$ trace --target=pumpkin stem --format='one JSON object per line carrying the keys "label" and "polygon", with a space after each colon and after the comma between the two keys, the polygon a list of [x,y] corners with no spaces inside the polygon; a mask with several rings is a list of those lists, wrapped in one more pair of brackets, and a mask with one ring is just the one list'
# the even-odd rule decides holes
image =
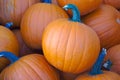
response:
{"label": "pumpkin stem", "polygon": [[4,57],[8,59],[8,61],[9,59],[11,63],[12,63],[16,62],[19,58],[12,53],[10,52],[2,51],[4,52],[0,52],[0,57]]}
{"label": "pumpkin stem", "polygon": [[51,0],[42,0],[42,2],[47,3],[51,3]]}
{"label": "pumpkin stem", "polygon": [[13,22],[9,22],[5,24],[5,27],[10,28],[12,25],[13,27]]}
{"label": "pumpkin stem", "polygon": [[104,58],[107,53],[106,54],[106,49],[103,48],[100,54],[99,55],[99,56],[95,64],[94,64],[92,69],[90,73],[88,74],[93,75],[102,74],[103,73],[101,69],[103,60],[104,60]]}
{"label": "pumpkin stem", "polygon": [[109,60],[107,60],[103,65],[104,68],[108,70],[110,70],[112,65],[112,62]]}
{"label": "pumpkin stem", "polygon": [[81,22],[80,15],[80,13],[78,9],[75,5],[71,4],[68,4],[63,7],[66,11],[69,9],[71,9],[73,14],[73,16],[70,20],[74,21],[75,22]]}

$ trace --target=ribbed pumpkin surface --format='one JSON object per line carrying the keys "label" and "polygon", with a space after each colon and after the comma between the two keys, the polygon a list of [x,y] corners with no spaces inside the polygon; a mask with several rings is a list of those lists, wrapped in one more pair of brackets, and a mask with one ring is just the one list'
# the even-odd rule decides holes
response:
{"label": "ribbed pumpkin surface", "polygon": [[110,70],[114,72],[116,72],[120,74],[120,44],[117,45],[112,47],[108,49],[107,53],[108,53],[106,57],[105,56],[105,60],[108,60],[109,59],[112,63],[111,69]]}
{"label": "ribbed pumpkin surface", "polygon": [[102,74],[95,75],[83,74],[77,77],[75,80],[120,80],[120,76],[118,74],[108,71],[104,71],[104,73]]}
{"label": "ribbed pumpkin surface", "polygon": [[103,3],[108,4],[118,9],[120,9],[120,0],[103,0]]}
{"label": "ribbed pumpkin surface", "polygon": [[113,7],[108,5],[102,5],[102,6],[92,13],[88,15],[87,15],[83,18],[83,22],[88,25],[97,33],[99,37],[101,42],[101,46],[105,48],[109,48],[119,43],[120,43],[120,15],[118,11]]}
{"label": "ribbed pumpkin surface", "polygon": [[73,4],[77,6],[81,14],[81,15],[85,15],[93,11],[99,7],[101,5],[102,1],[103,0],[57,0],[59,5],[62,7],[68,4]]}
{"label": "ribbed pumpkin surface", "polygon": [[[19,51],[19,46],[18,41],[14,34],[15,33],[11,33],[13,32],[3,26],[0,26],[0,51],[8,51],[14,53],[16,55],[18,55]],[[0,72],[7,64],[8,66],[9,62],[8,60],[4,58],[0,58]]]}
{"label": "ribbed pumpkin surface", "polygon": [[0,21],[2,25],[3,23],[3,25],[7,23],[8,22],[12,22],[15,24],[12,26],[16,27],[19,27],[20,25],[21,19],[25,11],[32,5],[36,3],[40,2],[40,0],[0,0]]}
{"label": "ribbed pumpkin surface", "polygon": [[97,35],[92,29],[87,26],[83,24],[82,23],[69,21],[68,19],[60,19],[55,21],[54,21],[48,25],[43,34],[42,41],[42,46],[44,54],[49,63],[50,63],[57,68],[65,72],[75,73],[79,73],[87,70],[90,69],[96,60],[98,56],[100,48],[100,46],[99,39]]}
{"label": "ribbed pumpkin surface", "polygon": [[55,71],[47,62],[43,56],[38,54],[30,54],[32,55],[28,55],[21,58],[17,61],[9,66],[5,69],[3,70],[0,76],[0,79],[3,80],[59,80],[59,76],[58,75]]}
{"label": "ribbed pumpkin surface", "polygon": [[21,25],[21,31],[23,38],[23,39],[28,46],[32,48],[38,49],[42,48],[41,47],[42,34],[46,26],[51,22],[59,18],[68,18],[68,16],[63,9],[58,6],[53,4],[43,3],[40,3],[36,4],[32,6],[28,9],[23,17]]}

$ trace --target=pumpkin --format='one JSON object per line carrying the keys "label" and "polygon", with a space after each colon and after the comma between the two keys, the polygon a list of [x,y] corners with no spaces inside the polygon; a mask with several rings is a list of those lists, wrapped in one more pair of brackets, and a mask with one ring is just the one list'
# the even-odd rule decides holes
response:
{"label": "pumpkin", "polygon": [[45,59],[43,55],[35,54],[26,55],[26,56],[19,58],[12,54],[13,53],[7,52],[0,52],[0,57],[4,57],[10,60],[12,64],[4,69],[1,73],[0,78],[2,80],[59,80],[59,76],[53,67],[49,65],[47,61]]}
{"label": "pumpkin", "polygon": [[[57,0],[58,4],[62,7],[67,4],[72,4],[76,5],[81,13],[81,15],[85,15],[93,11],[99,7],[102,3],[102,0]],[[70,14],[70,13],[69,12],[69,14]]]}
{"label": "pumpkin", "polygon": [[[13,32],[9,30],[9,29],[4,26],[1,26],[0,24],[0,52],[3,51],[8,51],[14,53],[16,55],[18,55],[19,51],[19,45],[17,39],[13,33]],[[9,64],[9,61],[8,60],[4,58],[0,58],[0,71],[4,68]]]}
{"label": "pumpkin", "polygon": [[[120,44],[113,46],[113,47],[109,48],[107,52],[108,54],[106,55],[106,57],[105,57],[105,62],[107,61],[111,61],[111,63],[107,64],[104,63],[104,66],[107,69],[107,66],[109,66],[110,67],[110,71],[112,71],[120,74]],[[111,64],[111,65],[110,64]],[[110,66],[109,65],[110,65]]]}
{"label": "pumpkin", "polygon": [[101,45],[103,47],[108,49],[109,48],[112,46],[113,46],[120,43],[120,36],[119,38],[120,34],[120,17],[119,13],[114,7],[107,5],[103,5],[95,11],[90,14],[83,17],[83,19],[82,19],[85,24],[88,25],[96,32],[100,39]]}
{"label": "pumpkin", "polygon": [[120,76],[116,73],[109,71],[102,71],[101,69],[102,63],[104,59],[106,52],[105,48],[104,50],[103,48],[102,51],[99,56],[98,59],[94,65],[91,71],[91,72],[79,75],[75,80],[120,80]]}
{"label": "pumpkin", "polygon": [[28,47],[23,40],[23,37],[22,39],[21,33],[19,29],[14,29],[12,30],[15,35],[17,38],[20,46],[19,55],[20,57],[23,56],[33,53],[36,53],[34,52],[38,53],[42,53],[42,50],[35,50]]}
{"label": "pumpkin", "polygon": [[41,48],[42,38],[42,34],[46,26],[51,22],[59,18],[68,18],[68,15],[67,14],[63,9],[56,5],[48,3],[40,3],[36,4],[30,7],[25,13],[25,14],[22,19],[21,28],[21,32],[23,39],[28,46],[34,49],[39,49]]}
{"label": "pumpkin", "polygon": [[106,4],[110,5],[118,9],[120,9],[120,0],[103,0],[103,3]]}
{"label": "pumpkin", "polygon": [[40,2],[40,0],[0,0],[0,20],[1,24],[5,25],[7,22],[12,22],[15,24],[12,26],[16,27],[19,27],[20,25],[21,19],[25,11],[32,5],[36,3]]}
{"label": "pumpkin", "polygon": [[68,18],[64,18],[58,19],[54,21],[49,24],[48,25],[44,31],[42,39],[42,47],[44,56],[45,56],[49,63],[58,69],[64,72],[73,73],[78,73],[83,72],[91,68],[94,63],[96,60],[98,56],[100,48],[100,43],[99,39],[97,35],[91,28],[84,24],[80,22],[80,14],[77,7],[76,6],[72,4],[69,4],[65,6],[64,7],[65,10],[71,9],[73,13],[73,17],[69,19]]}

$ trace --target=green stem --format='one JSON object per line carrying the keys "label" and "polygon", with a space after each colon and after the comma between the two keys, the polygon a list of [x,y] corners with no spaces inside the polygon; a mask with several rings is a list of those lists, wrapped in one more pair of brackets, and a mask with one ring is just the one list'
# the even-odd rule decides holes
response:
{"label": "green stem", "polygon": [[12,63],[16,62],[19,58],[12,53],[10,52],[2,51],[4,52],[0,52],[0,57],[4,57],[8,59],[8,61],[9,59],[11,63]]}
{"label": "green stem", "polygon": [[94,64],[92,69],[90,73],[88,74],[93,75],[102,74],[103,73],[101,69],[102,65],[102,63],[106,54],[106,49],[103,48],[95,64]]}
{"label": "green stem", "polygon": [[63,7],[65,10],[71,9],[73,14],[73,16],[70,20],[74,21],[75,22],[81,22],[80,15],[80,13],[78,9],[75,5],[71,4],[68,4]]}

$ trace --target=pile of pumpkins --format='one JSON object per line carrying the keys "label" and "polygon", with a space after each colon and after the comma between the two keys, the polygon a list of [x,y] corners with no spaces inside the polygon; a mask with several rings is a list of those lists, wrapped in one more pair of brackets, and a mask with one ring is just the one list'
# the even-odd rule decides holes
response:
{"label": "pile of pumpkins", "polygon": [[120,0],[0,0],[0,80],[120,80]]}

